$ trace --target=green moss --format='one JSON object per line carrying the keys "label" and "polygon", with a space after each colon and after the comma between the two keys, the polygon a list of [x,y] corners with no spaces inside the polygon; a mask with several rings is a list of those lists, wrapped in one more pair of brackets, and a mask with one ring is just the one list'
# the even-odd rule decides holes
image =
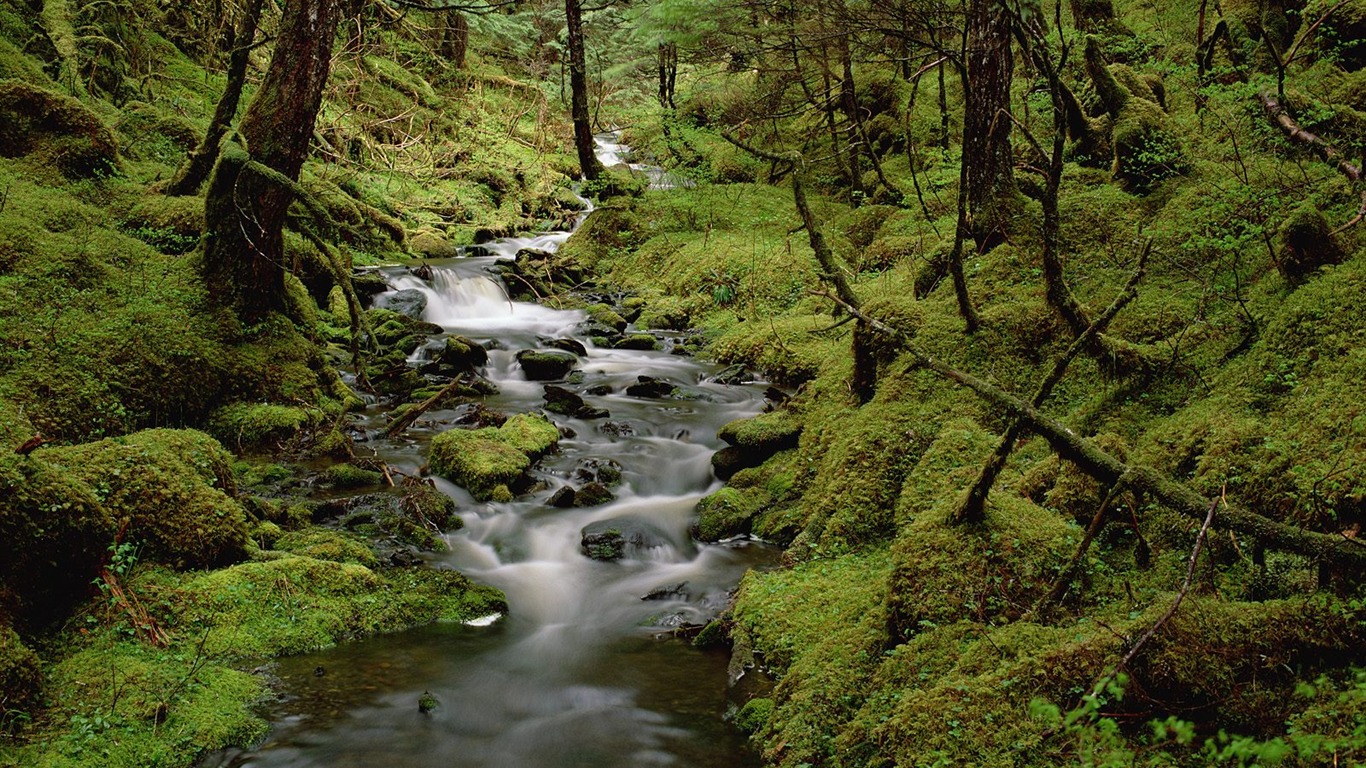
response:
{"label": "green moss", "polygon": [[755,698],[747,702],[737,713],[735,717],[736,727],[747,733],[754,734],[766,725],[773,712],[774,704],[773,700],[768,698]]}
{"label": "green moss", "polygon": [[622,332],[627,326],[627,321],[618,313],[608,305],[599,303],[591,305],[586,310],[590,318],[594,321]]}
{"label": "green moss", "polygon": [[739,447],[758,449],[776,449],[794,447],[803,427],[789,410],[777,410],[753,417],[728,422],[718,432],[718,437],[729,444]]}
{"label": "green moss", "polygon": [[121,438],[108,439],[94,443],[43,451],[44,459],[66,470],[71,476],[91,488],[109,515],[122,522],[126,539],[142,546],[141,557],[181,568],[200,568],[223,564],[242,558],[247,540],[245,510],[231,495],[235,490],[230,457],[217,442],[205,434],[190,430],[148,430]]}
{"label": "green moss", "polygon": [[37,703],[43,682],[43,677],[37,655],[25,645],[11,627],[0,625],[0,689],[3,693],[0,704],[6,716],[0,722],[0,734],[18,724],[17,715],[31,717],[33,707]]}
{"label": "green moss", "polygon": [[243,450],[282,446],[300,438],[302,432],[318,424],[321,413],[301,407],[264,403],[239,403],[218,409],[212,415],[207,426],[208,431],[224,443]]}
{"label": "green moss", "polygon": [[0,83],[0,145],[0,157],[30,157],[41,166],[56,168],[70,178],[85,178],[113,173],[118,170],[118,151],[115,137],[97,116],[77,100],[11,79]]}
{"label": "green moss", "polygon": [[316,559],[346,564],[353,564],[373,568],[377,567],[377,559],[371,547],[361,539],[343,532],[319,527],[312,527],[303,530],[285,533],[276,540],[274,548],[279,551]]}
{"label": "green moss", "polygon": [[479,430],[450,430],[439,435],[432,441],[429,458],[433,470],[468,489],[476,498],[487,499],[500,487],[504,488],[520,479],[531,463],[526,454],[497,438],[497,429],[486,428]]}
{"label": "green moss", "polygon": [[552,450],[559,441],[559,430],[544,417],[533,414],[518,414],[509,418],[498,430],[499,439],[527,455],[529,459],[535,460]]}
{"label": "green moss", "polygon": [[694,533],[699,540],[712,542],[749,533],[751,529],[753,516],[771,499],[759,489],[747,489],[741,490],[731,487],[725,487],[703,498],[698,504],[697,512],[699,517]]}
{"label": "green moss", "polygon": [[324,473],[325,480],[335,488],[346,489],[376,486],[382,481],[383,475],[379,472],[363,469],[352,464],[345,463],[329,466]]}
{"label": "green moss", "polygon": [[533,461],[552,449],[559,440],[558,429],[544,418],[533,414],[520,414],[512,417],[500,428],[488,427],[476,430],[453,429],[437,436],[432,442],[429,459],[433,470],[464,486],[479,499],[511,500],[510,487],[520,480]]}

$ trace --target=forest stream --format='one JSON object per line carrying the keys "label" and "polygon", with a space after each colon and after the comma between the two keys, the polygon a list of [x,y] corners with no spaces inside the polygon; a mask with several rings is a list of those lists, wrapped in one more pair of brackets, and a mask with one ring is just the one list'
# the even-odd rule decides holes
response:
{"label": "forest stream", "polygon": [[[427,262],[431,276],[424,280],[405,267],[385,270],[392,290],[417,289],[427,297],[424,319],[490,347],[486,375],[499,389],[483,405],[510,415],[544,408],[544,382],[527,380],[514,353],[557,339],[575,338],[588,350],[567,386],[611,415],[594,421],[549,414],[566,438],[533,471],[541,489],[507,503],[482,503],[441,477],[435,482],[457,502],[465,527],[447,536],[451,551],[430,556],[429,566],[455,569],[506,592],[510,612],[463,625],[441,624],[341,645],[323,652],[283,659],[273,668],[281,695],[267,714],[273,730],[258,748],[217,753],[203,763],[216,768],[252,766],[548,766],[756,766],[741,733],[725,719],[728,707],[727,654],[699,650],[672,636],[673,628],[703,624],[725,608],[729,594],[747,569],[773,563],[777,551],[745,540],[700,546],[688,534],[698,499],[720,486],[709,463],[721,424],[759,412],[764,404],[764,385],[716,383],[717,367],[663,350],[637,351],[596,348],[582,327],[588,315],[509,300],[490,267],[526,248],[554,250],[572,234],[561,231],[488,242],[478,256]],[[375,405],[363,417],[369,446],[394,469],[414,476],[425,462],[428,441],[457,418],[457,411],[432,411],[397,440],[384,439],[385,410]],[[622,477],[613,502],[586,508],[556,509],[547,502],[560,487],[601,467],[619,465]],[[612,563],[589,558],[581,547],[581,530],[602,520],[627,533],[625,557]],[[644,398],[623,393],[645,375],[678,386],[671,398]],[[599,136],[598,155],[608,166],[620,162],[625,150],[610,136]],[[414,365],[445,341],[443,336],[413,354]],[[437,700],[431,712],[418,711],[425,694]],[[656,186],[669,186],[667,176],[651,174]]]}

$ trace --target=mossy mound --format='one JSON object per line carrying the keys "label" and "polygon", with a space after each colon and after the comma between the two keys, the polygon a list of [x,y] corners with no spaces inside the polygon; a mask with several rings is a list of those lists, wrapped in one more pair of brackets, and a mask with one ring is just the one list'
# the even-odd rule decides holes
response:
{"label": "mossy mound", "polygon": [[71,178],[86,178],[112,174],[118,171],[118,147],[114,135],[93,112],[75,99],[14,80],[0,81],[0,157],[28,157],[41,166],[52,166]]}
{"label": "mossy mound", "polygon": [[110,515],[125,524],[124,537],[143,546],[142,557],[182,568],[202,568],[222,565],[243,558],[248,540],[244,508],[230,495],[235,490],[230,456],[212,437],[196,431],[158,429],[83,445],[43,450],[42,457],[92,489]]}
{"label": "mossy mound", "polygon": [[0,456],[0,537],[6,542],[7,556],[0,560],[0,596],[6,611],[40,623],[61,613],[87,592],[118,530],[118,523],[89,486],[59,466],[44,461],[40,456],[23,457],[12,454]]}
{"label": "mossy mound", "polygon": [[558,429],[543,417],[530,414],[520,414],[511,418],[500,427],[487,427],[475,430],[454,429],[442,433],[432,441],[429,457],[432,470],[467,488],[479,500],[510,496],[510,490],[522,477],[533,461],[552,449],[559,441]]}
{"label": "mossy mound", "polygon": [[331,562],[359,565],[374,569],[378,564],[375,554],[369,545],[357,537],[338,531],[317,527],[312,527],[303,530],[285,533],[276,540],[273,548],[279,551]]}
{"label": "mossy mound", "polygon": [[39,699],[43,682],[43,675],[37,654],[25,645],[12,628],[0,624],[0,693],[0,702],[7,716],[0,724],[0,733],[18,724],[17,719],[10,717],[11,713],[29,715]]}
{"label": "mossy mound", "polygon": [[323,414],[319,411],[298,406],[264,403],[238,403],[218,409],[208,419],[207,430],[224,443],[243,451],[267,449],[279,450],[300,439],[311,428],[319,425]]}
{"label": "mossy mound", "polygon": [[188,595],[182,624],[210,628],[206,649],[225,658],[252,659],[317,650],[349,638],[437,621],[461,621],[506,610],[506,601],[498,590],[474,585],[457,572],[422,569],[398,569],[381,575],[364,566],[286,554],[266,561],[245,563],[197,577],[179,587]]}

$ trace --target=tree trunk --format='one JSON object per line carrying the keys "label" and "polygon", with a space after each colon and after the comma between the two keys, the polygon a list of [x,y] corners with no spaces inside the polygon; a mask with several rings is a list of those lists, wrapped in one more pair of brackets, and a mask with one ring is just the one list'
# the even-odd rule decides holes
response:
{"label": "tree trunk", "polygon": [[840,35],[840,51],[842,75],[840,83],[840,103],[848,124],[846,145],[848,150],[848,160],[854,205],[858,206],[868,194],[863,184],[861,159],[862,143],[858,130],[859,119],[856,89],[852,69],[852,62],[849,35]]}
{"label": "tree trunk", "polygon": [[469,28],[467,19],[459,10],[447,10],[446,24],[443,34],[441,49],[442,55],[458,70],[463,70],[468,48]]}
{"label": "tree trunk", "polygon": [[589,181],[598,178],[604,170],[594,151],[594,143],[589,114],[585,48],[582,27],[582,9],[581,0],[565,0],[571,95],[571,113],[574,130],[574,142],[583,177]]}
{"label": "tree trunk", "polygon": [[1119,34],[1133,34],[1118,21],[1112,0],[1069,0],[1075,28],[1086,33],[1100,34],[1104,33]]}
{"label": "tree trunk", "polygon": [[251,0],[240,29],[231,34],[229,45],[231,50],[227,72],[227,83],[204,138],[181,166],[176,175],[163,190],[165,195],[180,196],[196,194],[208,177],[218,156],[220,146],[236,116],[264,0]]}
{"label": "tree trunk", "polygon": [[1008,116],[1013,63],[1010,13],[1004,6],[990,0],[971,0],[969,7],[966,49],[965,117],[962,158],[967,167],[966,177],[971,230],[979,250],[985,252],[1005,239],[1010,210],[1018,193],[1013,176],[1013,162],[1010,144],[1011,122]]}
{"label": "tree trunk", "polygon": [[661,42],[658,47],[658,100],[662,108],[671,110],[675,108],[675,93],[678,58],[677,47],[675,43],[665,43]]}
{"label": "tree trunk", "polygon": [[[213,299],[233,308],[244,323],[253,323],[283,306],[283,223],[295,192],[251,169],[246,156],[230,161],[226,151],[214,174],[206,200],[206,240],[202,270]],[[339,18],[338,0],[288,0],[283,12],[271,63],[261,86],[242,119],[240,132],[252,160],[295,182],[310,146],[330,65],[331,51]]]}

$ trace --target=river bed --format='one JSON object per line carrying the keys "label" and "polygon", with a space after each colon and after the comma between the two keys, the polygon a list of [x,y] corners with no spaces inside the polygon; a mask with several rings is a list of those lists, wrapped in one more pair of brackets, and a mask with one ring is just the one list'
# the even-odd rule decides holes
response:
{"label": "river bed", "polygon": [[[298,766],[470,767],[665,766],[757,766],[741,734],[724,718],[739,703],[728,698],[727,653],[699,650],[670,635],[676,626],[703,624],[724,609],[730,592],[748,568],[772,565],[776,551],[745,540],[712,545],[694,543],[689,533],[698,499],[721,486],[711,472],[710,455],[720,447],[715,431],[728,421],[760,412],[765,403],[762,383],[724,384],[710,380],[718,368],[665,350],[637,351],[597,348],[582,328],[587,314],[510,301],[490,267],[524,248],[555,250],[571,233],[554,232],[485,243],[482,256],[428,262],[432,274],[424,280],[405,267],[385,270],[392,289],[419,289],[427,298],[424,319],[491,347],[485,374],[499,389],[484,405],[508,414],[542,410],[544,382],[528,381],[514,355],[518,350],[543,348],[552,339],[574,338],[588,348],[571,382],[558,382],[611,414],[603,420],[547,414],[568,437],[532,471],[542,489],[507,503],[478,502],[464,490],[438,477],[438,486],[455,499],[465,528],[446,535],[451,551],[429,556],[432,567],[450,567],[507,593],[509,614],[472,625],[438,625],[373,638],[275,662],[281,697],[268,711],[272,732],[259,748],[218,753],[203,763],[214,768]],[[372,440],[362,445],[400,471],[417,474],[432,436],[451,426],[455,411],[431,411],[397,440],[382,439],[383,409],[374,406],[361,424]],[[590,460],[617,462],[623,475],[614,500],[598,507],[558,509],[546,502]],[[581,528],[604,519],[645,526],[653,535],[614,563],[589,559],[580,548]],[[623,390],[643,375],[677,384],[677,396],[656,399],[627,396]],[[599,137],[600,157],[619,160],[624,149],[612,136]],[[425,693],[439,704],[429,713],[418,712]],[[442,337],[414,353],[418,365]]]}

